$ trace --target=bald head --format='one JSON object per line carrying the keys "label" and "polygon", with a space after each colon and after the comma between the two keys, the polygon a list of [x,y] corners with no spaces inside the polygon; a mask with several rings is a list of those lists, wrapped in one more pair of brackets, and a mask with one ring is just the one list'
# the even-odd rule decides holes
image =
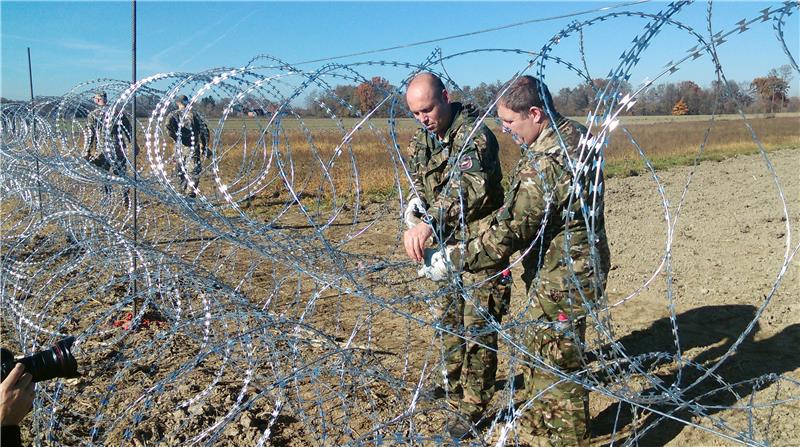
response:
{"label": "bald head", "polygon": [[424,72],[417,75],[409,82],[406,97],[409,109],[417,120],[430,132],[436,133],[440,138],[444,136],[452,120],[452,113],[447,90],[439,77],[431,73]]}
{"label": "bald head", "polygon": [[445,86],[441,79],[437,76],[431,73],[427,72],[423,72],[416,75],[409,83],[408,91],[410,91],[412,87],[429,89],[437,92],[441,92],[446,90]]}

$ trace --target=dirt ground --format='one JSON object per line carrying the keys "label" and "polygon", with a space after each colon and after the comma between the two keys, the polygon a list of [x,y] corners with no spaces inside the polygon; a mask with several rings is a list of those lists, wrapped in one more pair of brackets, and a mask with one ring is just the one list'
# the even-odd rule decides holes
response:
{"label": "dirt ground", "polygon": [[[448,406],[418,398],[417,386],[441,382],[441,343],[433,327],[441,300],[432,283],[416,279],[415,266],[406,261],[399,237],[396,204],[371,203],[362,209],[357,224],[332,225],[321,234],[301,225],[277,230],[259,246],[280,257],[285,239],[303,243],[288,259],[298,260],[292,267],[267,261],[256,249],[223,242],[191,245],[215,260],[210,274],[158,261],[183,274],[185,281],[158,288],[154,301],[165,319],[129,333],[113,321],[124,311],[125,281],[105,278],[106,301],[96,297],[76,303],[58,323],[60,331],[86,335],[83,364],[92,365],[81,378],[43,386],[37,414],[26,438],[33,432],[43,445],[265,445],[288,446],[360,444],[369,445],[449,445],[441,433]],[[591,399],[593,445],[619,445],[633,436],[641,446],[701,446],[738,445],[737,438],[754,437],[756,442],[777,446],[800,445],[800,303],[800,256],[784,263],[798,246],[796,233],[800,223],[800,150],[786,150],[769,154],[786,201],[788,221],[774,180],[761,156],[747,156],[658,172],[659,186],[649,174],[607,181],[606,214],[612,257],[605,327],[630,359],[614,370],[604,369],[596,356],[608,351],[609,339],[590,326],[588,366],[596,386]],[[485,442],[497,444],[514,398],[509,389],[522,386],[516,348],[501,340],[497,392],[481,429]],[[513,326],[525,301],[522,280],[515,279],[511,311],[502,324],[507,341],[515,341]],[[92,259],[80,258],[75,265],[104,265],[118,253],[97,253]],[[696,406],[678,409],[654,383]],[[321,263],[312,251],[323,249],[337,255]],[[80,289],[84,284],[70,274],[65,288]],[[207,291],[173,297],[171,289]],[[150,277],[169,278],[171,273],[159,270]],[[619,404],[621,395],[638,405]],[[679,329],[677,350],[672,321]],[[710,377],[692,385],[707,370]],[[15,334],[4,324],[4,337]],[[211,280],[224,277],[225,287]],[[513,445],[513,429],[505,444]]]}
{"label": "dirt ground", "polygon": [[[716,372],[729,384],[750,380],[766,374],[781,374],[793,381],[750,386],[714,398],[714,405],[730,408],[711,411],[711,417],[720,418],[736,430],[747,431],[750,422],[758,442],[778,446],[800,445],[800,403],[794,400],[775,407],[766,405],[751,413],[735,408],[788,398],[798,399],[800,372],[800,303],[800,259],[796,255],[787,265],[783,261],[798,248],[797,228],[800,221],[800,154],[795,150],[785,150],[768,155],[779,179],[776,183],[761,156],[742,156],[720,162],[702,162],[697,168],[681,205],[681,195],[693,169],[687,166],[657,173],[670,207],[670,220],[674,226],[672,237],[672,295],[682,351],[685,358],[708,367],[717,362],[753,321],[757,312],[763,312],[741,345]],[[613,265],[608,287],[610,303],[622,300],[643,287],[640,293],[612,310],[615,333],[632,352],[675,351],[669,320],[670,313],[664,269],[648,284],[664,258],[667,232],[662,200],[652,178],[645,176],[609,180],[606,199],[608,226]],[[700,429],[677,423],[662,424],[642,439],[642,445],[734,445],[735,441],[722,439]],[[613,406],[600,397],[592,406],[595,433],[602,439]],[[714,427],[694,416],[690,419],[704,427]],[[786,217],[777,182],[786,201]]]}
{"label": "dirt ground", "polygon": [[[607,228],[612,254],[612,269],[607,286],[612,333],[630,356],[656,352],[681,353],[682,371],[679,376],[676,361],[657,362],[643,368],[668,386],[686,387],[699,377],[698,368],[712,368],[725,356],[725,361],[713,371],[717,376],[685,391],[683,397],[707,406],[705,419],[682,409],[670,415],[699,427],[670,420],[653,424],[658,418],[645,410],[636,411],[599,391],[591,395],[593,445],[621,445],[621,440],[651,426],[637,442],[644,446],[700,446],[739,445],[740,435],[752,431],[755,442],[777,446],[800,445],[800,349],[800,257],[784,262],[800,246],[796,235],[800,217],[800,155],[797,150],[785,150],[768,155],[786,204],[786,217],[777,185],[762,156],[741,156],[720,162],[704,162],[696,167],[680,167],[657,173],[659,187],[651,175],[608,179],[606,201]],[[635,391],[639,397],[650,394],[642,377],[632,374],[620,388],[608,383],[605,391]],[[510,322],[525,300],[522,281],[516,280]],[[507,349],[498,374],[500,384],[507,383],[509,374]],[[600,336],[590,329],[590,346],[595,349],[604,344]],[[677,351],[670,314],[674,316],[681,351]],[[786,380],[756,380],[770,374],[782,375]],[[497,442],[498,435],[484,431],[488,441]],[[655,410],[668,412],[675,407],[654,405]],[[665,212],[665,200],[669,205],[669,232]],[[662,266],[669,245],[670,263]],[[504,394],[498,393],[494,401],[497,406]],[[750,324],[749,333],[739,340]]]}

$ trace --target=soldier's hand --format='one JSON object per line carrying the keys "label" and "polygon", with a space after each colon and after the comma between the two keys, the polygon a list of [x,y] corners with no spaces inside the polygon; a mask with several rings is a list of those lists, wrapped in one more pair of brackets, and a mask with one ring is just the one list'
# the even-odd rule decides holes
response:
{"label": "soldier's hand", "polygon": [[420,262],[423,260],[425,243],[432,234],[433,230],[431,226],[425,223],[421,223],[408,230],[404,234],[404,246],[407,254],[414,262]]}
{"label": "soldier's hand", "polygon": [[418,216],[424,215],[425,211],[425,206],[422,200],[417,197],[415,197],[409,200],[407,207],[404,213],[404,217],[405,223],[408,229],[412,228],[422,221]]}

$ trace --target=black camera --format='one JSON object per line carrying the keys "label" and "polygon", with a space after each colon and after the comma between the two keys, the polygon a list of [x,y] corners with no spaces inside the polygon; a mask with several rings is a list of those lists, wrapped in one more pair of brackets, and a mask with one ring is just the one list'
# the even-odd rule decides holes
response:
{"label": "black camera", "polygon": [[59,341],[51,348],[17,360],[11,352],[4,348],[0,349],[0,358],[2,365],[2,380],[4,380],[14,367],[16,363],[23,363],[25,370],[33,376],[33,382],[38,382],[52,379],[57,377],[66,378],[73,378],[79,376],[77,362],[71,351],[75,338],[71,336]]}

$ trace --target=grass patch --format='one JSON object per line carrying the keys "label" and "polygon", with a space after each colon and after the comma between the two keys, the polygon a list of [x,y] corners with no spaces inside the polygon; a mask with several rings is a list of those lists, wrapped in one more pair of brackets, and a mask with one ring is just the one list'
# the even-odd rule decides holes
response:
{"label": "grass patch", "polygon": [[[753,155],[759,153],[757,146],[750,144],[739,144],[735,145],[709,148],[699,155],[699,161],[714,161],[719,162],[731,158],[744,155]],[[643,161],[639,159],[633,159],[617,160],[607,163],[604,173],[606,178],[625,177],[643,175],[649,172]],[[657,155],[648,159],[655,170],[659,171],[681,166],[693,166],[698,159],[698,150],[691,151],[687,149],[685,154],[661,156]],[[772,145],[764,147],[767,152],[782,150],[800,149],[800,145]]]}

